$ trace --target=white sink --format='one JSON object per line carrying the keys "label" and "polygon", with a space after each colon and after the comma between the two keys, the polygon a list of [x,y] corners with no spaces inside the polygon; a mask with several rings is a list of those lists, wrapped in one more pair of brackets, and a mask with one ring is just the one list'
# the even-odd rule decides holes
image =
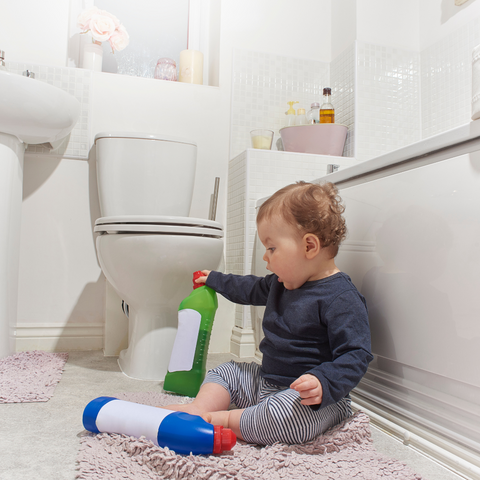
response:
{"label": "white sink", "polygon": [[29,144],[37,144],[51,142],[62,139],[69,134],[75,125],[80,114],[80,103],[73,96],[58,88],[38,80],[32,78],[14,74],[4,71],[0,71],[0,132],[13,135],[23,142]]}
{"label": "white sink", "polygon": [[23,163],[26,144],[52,143],[67,136],[74,127],[80,114],[80,103],[71,95],[58,88],[35,79],[0,70],[0,359],[15,352],[15,331],[17,319],[18,275],[21,214],[23,183]]}

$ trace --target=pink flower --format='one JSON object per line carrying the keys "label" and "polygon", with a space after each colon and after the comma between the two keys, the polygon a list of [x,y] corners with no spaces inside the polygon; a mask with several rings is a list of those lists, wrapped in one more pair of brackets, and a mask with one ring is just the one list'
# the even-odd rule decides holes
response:
{"label": "pink flower", "polygon": [[117,17],[116,17],[108,12],[104,10],[100,10],[100,14],[111,18],[114,22],[116,27],[119,27],[121,24]]}
{"label": "pink flower", "polygon": [[83,34],[84,33],[90,32],[94,40],[100,42],[108,40],[112,48],[112,51],[125,49],[129,42],[129,37],[124,27],[116,17],[108,12],[101,10],[96,7],[92,7],[79,15],[77,23]]}
{"label": "pink flower", "polygon": [[108,40],[114,34],[116,27],[114,20],[110,17],[102,14],[94,14],[91,19],[89,25],[91,34],[94,40],[100,41],[104,41]]}
{"label": "pink flower", "polygon": [[111,36],[108,40],[113,51],[115,50],[119,51],[124,49],[128,45],[129,41],[129,36],[123,25],[120,25]]}
{"label": "pink flower", "polygon": [[82,32],[86,32],[91,29],[90,28],[90,21],[93,15],[96,14],[101,10],[96,7],[94,7],[89,9],[82,12],[79,16],[77,20],[77,24],[78,26]]}

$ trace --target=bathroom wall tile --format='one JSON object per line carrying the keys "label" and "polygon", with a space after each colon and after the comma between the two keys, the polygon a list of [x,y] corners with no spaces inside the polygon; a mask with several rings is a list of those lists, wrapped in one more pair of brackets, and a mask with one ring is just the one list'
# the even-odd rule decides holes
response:
{"label": "bathroom wall tile", "polygon": [[417,52],[401,50],[396,48],[356,42],[356,91],[355,128],[356,144],[355,157],[359,160],[366,160],[386,153],[418,141],[421,137],[420,84],[420,56]]}
{"label": "bathroom wall tile", "polygon": [[87,159],[89,155],[89,135],[91,78],[92,74],[91,71],[77,68],[65,68],[23,63],[7,62],[7,68],[11,73],[20,74],[27,70],[35,73],[35,81],[42,81],[57,87],[69,93],[79,100],[81,107],[81,113],[76,125],[70,134],[66,147],[63,145],[59,147],[58,151],[49,149],[42,145],[29,145],[26,152],[42,155],[61,155],[62,157],[69,158]]}
{"label": "bathroom wall tile", "polygon": [[471,118],[472,76],[472,49],[480,43],[480,19],[476,18],[460,29],[452,33],[421,52],[422,72],[421,80],[422,84],[421,92],[422,100],[422,137],[425,138],[451,129],[469,122]]}
{"label": "bathroom wall tile", "polygon": [[288,108],[287,101],[298,101],[294,108],[304,108],[308,111],[312,102],[321,102],[323,88],[329,85],[329,63],[282,56],[258,52],[235,50],[233,57],[231,130],[231,140],[230,159],[234,157],[251,146],[250,139],[250,130],[262,128],[273,130],[275,134],[272,149],[277,150],[277,141],[280,137],[279,131],[285,124],[286,119],[285,113]]}
{"label": "bathroom wall tile", "polygon": [[332,92],[332,97],[334,98],[335,116],[335,122],[348,126],[348,131],[343,156],[351,157],[355,156],[355,74],[356,76],[355,62],[356,52],[353,44],[334,59],[331,63],[330,69]]}

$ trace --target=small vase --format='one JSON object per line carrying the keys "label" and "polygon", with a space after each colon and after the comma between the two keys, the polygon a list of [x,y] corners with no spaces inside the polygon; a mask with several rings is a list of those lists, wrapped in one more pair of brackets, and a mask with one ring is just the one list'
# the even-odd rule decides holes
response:
{"label": "small vase", "polygon": [[100,72],[102,71],[103,50],[101,42],[95,41],[94,42],[85,44],[83,53],[83,57],[82,68]]}
{"label": "small vase", "polygon": [[162,58],[157,61],[157,63],[154,74],[154,78],[157,79],[172,81],[177,81],[177,76],[176,65],[175,61],[169,58]]}

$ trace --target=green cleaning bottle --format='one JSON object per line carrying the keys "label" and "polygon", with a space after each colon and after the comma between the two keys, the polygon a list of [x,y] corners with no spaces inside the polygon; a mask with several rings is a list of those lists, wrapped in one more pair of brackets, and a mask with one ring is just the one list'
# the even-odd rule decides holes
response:
{"label": "green cleaning bottle", "polygon": [[180,303],[178,315],[178,328],[167,373],[165,377],[163,390],[191,397],[196,397],[206,373],[206,361],[214,316],[218,306],[217,296],[214,290],[203,284],[198,284],[194,281],[204,274],[200,271],[193,274],[193,292]]}

